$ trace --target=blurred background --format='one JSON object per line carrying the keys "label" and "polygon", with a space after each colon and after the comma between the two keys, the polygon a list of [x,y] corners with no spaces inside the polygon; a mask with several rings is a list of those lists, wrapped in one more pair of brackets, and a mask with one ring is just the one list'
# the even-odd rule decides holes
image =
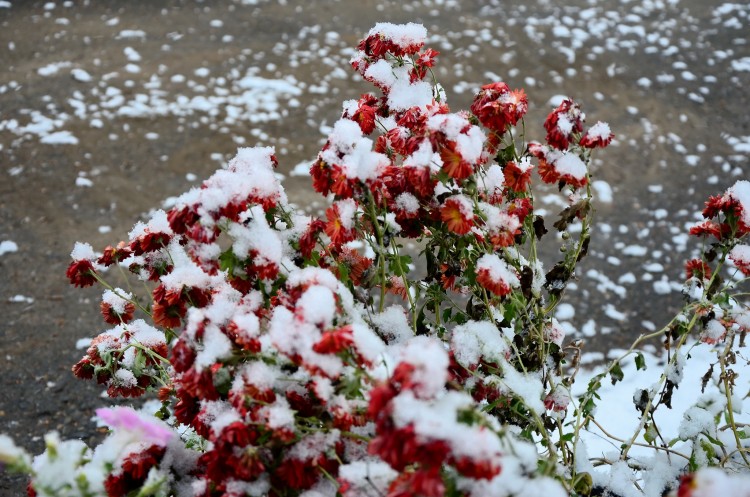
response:
{"label": "blurred background", "polygon": [[[342,101],[372,90],[349,68],[356,44],[376,22],[417,22],[429,29],[429,46],[441,52],[435,70],[453,111],[467,108],[480,85],[499,80],[526,91],[531,106],[526,121],[527,139],[544,140],[543,119],[562,95],[582,103],[590,126],[598,120],[609,122],[617,140],[595,158],[596,222],[590,250],[558,315],[572,337],[586,340],[586,360],[594,361],[630,343],[637,334],[661,327],[682,304],[683,265],[701,246],[686,235],[706,199],[747,176],[750,147],[750,4],[700,0],[482,0],[342,1],[328,0],[226,0],[54,1],[0,0],[0,429],[36,453],[42,449],[42,434],[50,430],[89,440],[97,434],[90,419],[96,406],[111,404],[94,385],[75,380],[69,370],[83,353],[75,343],[105,330],[98,316],[98,290],[73,290],[64,276],[74,241],[87,241],[98,249],[126,238],[133,224],[152,208],[196,185],[233,156],[238,146],[275,145],[289,198],[300,208],[315,214],[326,202],[312,191],[306,171],[340,113]],[[552,219],[567,204],[555,190],[539,193],[538,204]],[[0,474],[0,495],[20,495],[26,482]],[[557,257],[552,252],[545,266],[552,267]]]}

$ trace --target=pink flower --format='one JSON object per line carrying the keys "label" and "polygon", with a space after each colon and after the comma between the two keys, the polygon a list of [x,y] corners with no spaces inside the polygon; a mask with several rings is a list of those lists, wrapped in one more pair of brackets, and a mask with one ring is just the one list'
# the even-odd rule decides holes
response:
{"label": "pink flower", "polygon": [[169,429],[166,425],[157,419],[148,417],[140,413],[129,407],[119,406],[111,408],[101,408],[96,410],[96,416],[113,430],[123,430],[131,433],[133,437],[145,442],[165,447],[174,435],[173,431]]}

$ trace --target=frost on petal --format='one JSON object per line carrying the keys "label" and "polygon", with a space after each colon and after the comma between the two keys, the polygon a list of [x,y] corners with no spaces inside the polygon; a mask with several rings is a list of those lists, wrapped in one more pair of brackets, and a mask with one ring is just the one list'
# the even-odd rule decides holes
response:
{"label": "frost on petal", "polygon": [[544,335],[546,340],[557,345],[561,347],[566,334],[565,330],[564,330],[557,319],[552,318],[551,322],[546,325],[544,329]]}
{"label": "frost on petal", "polygon": [[124,314],[126,307],[134,298],[132,294],[116,287],[113,291],[108,289],[103,292],[102,301],[110,306],[113,310],[119,314]]}

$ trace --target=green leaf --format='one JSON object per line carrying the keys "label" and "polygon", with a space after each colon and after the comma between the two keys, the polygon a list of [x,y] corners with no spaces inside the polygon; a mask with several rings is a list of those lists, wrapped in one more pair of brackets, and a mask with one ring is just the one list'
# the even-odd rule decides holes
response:
{"label": "green leaf", "polygon": [[622,381],[624,377],[624,374],[619,363],[620,362],[615,362],[610,371],[610,376],[612,384],[615,385],[618,381]]}
{"label": "green leaf", "polygon": [[339,280],[343,283],[348,286],[350,282],[349,274],[349,270],[345,263],[338,263],[337,266],[339,274]]}
{"label": "green leaf", "polygon": [[233,275],[233,270],[238,264],[238,259],[231,248],[221,253],[218,259],[219,261],[221,271],[228,271],[229,275]]}
{"label": "green leaf", "polygon": [[140,351],[136,351],[134,355],[135,359],[133,365],[131,369],[134,375],[138,377],[142,375],[146,367],[147,358],[145,354]]}
{"label": "green leaf", "polygon": [[453,311],[452,308],[448,307],[449,308],[444,309],[442,313],[442,318],[443,322],[447,323],[450,322],[452,315]]}
{"label": "green leaf", "polygon": [[647,369],[645,362],[645,359],[642,353],[639,352],[636,356],[635,358],[635,362],[637,369],[638,370],[644,369],[643,370]]}

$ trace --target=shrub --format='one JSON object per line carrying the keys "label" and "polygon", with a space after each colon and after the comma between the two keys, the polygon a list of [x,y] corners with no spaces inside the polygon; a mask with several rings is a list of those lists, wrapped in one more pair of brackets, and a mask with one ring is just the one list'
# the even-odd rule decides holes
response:
{"label": "shrub", "polygon": [[[735,280],[721,278],[724,267],[750,275],[750,247],[742,243],[750,228],[750,182],[742,181],[706,204],[705,220],[690,231],[705,242],[703,257],[686,263],[685,308],[661,330],[639,338],[627,354],[594,376],[583,396],[572,395],[577,347],[565,344],[565,332],[552,316],[588,247],[592,223],[591,155],[614,139],[607,123],[587,127],[581,106],[567,98],[544,120],[545,142],[526,141],[527,94],[498,81],[481,87],[469,111],[451,112],[431,70],[438,52],[424,47],[426,29],[417,25],[377,24],[360,44],[351,66],[379,91],[344,103],[342,115],[310,169],[314,189],[332,201],[323,218],[295,212],[274,172],[277,162],[272,148],[242,148],[227,166],[131,231],[128,240],[97,253],[88,244],[76,243],[67,275],[74,286],[102,285],[101,313],[112,328],[95,338],[72,372],[103,385],[111,397],[156,396],[139,411],[126,407],[99,409],[96,416],[111,432],[96,448],[48,434],[46,451],[33,459],[6,437],[0,438],[0,460],[31,476],[29,495],[345,496],[661,495],[666,492],[698,496],[716,489],[746,491],[748,479],[724,471],[748,471],[748,434],[734,416],[742,400],[734,393],[739,379],[732,370],[750,322]],[[640,367],[639,343],[663,337],[668,363],[655,386],[634,396],[641,424],[613,459],[589,459],[580,434],[596,421],[597,392],[604,380],[622,380],[622,359],[633,354]],[[655,422],[654,411],[668,407],[693,347],[716,346],[716,360],[706,374],[694,406],[685,412],[678,439],[665,439]],[[549,228],[536,210],[532,174],[535,168],[542,182],[556,186],[569,203]],[[543,237],[560,245],[561,260],[545,267],[538,247]],[[653,458],[631,457],[635,444],[653,448]],[[130,279],[145,282],[148,293],[131,289]],[[117,270],[126,289],[114,287]]]}

